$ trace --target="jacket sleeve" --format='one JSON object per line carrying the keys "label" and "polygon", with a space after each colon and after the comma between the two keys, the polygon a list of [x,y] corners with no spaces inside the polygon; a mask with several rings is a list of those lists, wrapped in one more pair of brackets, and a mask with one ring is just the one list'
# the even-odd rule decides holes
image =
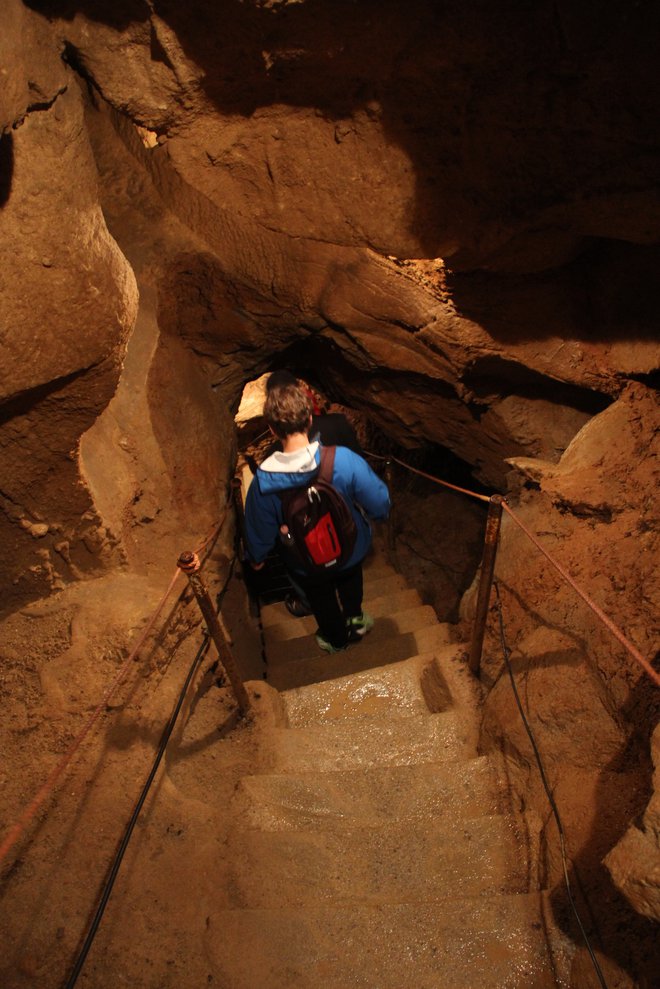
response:
{"label": "jacket sleeve", "polygon": [[263,496],[260,491],[256,477],[248,489],[245,508],[245,526],[248,557],[255,563],[262,563],[274,547],[277,538],[280,524],[274,500],[276,496]]}
{"label": "jacket sleeve", "polygon": [[354,499],[365,511],[371,520],[382,521],[388,517],[390,509],[390,499],[388,488],[363,458],[356,454],[351,453],[351,459],[353,494]]}

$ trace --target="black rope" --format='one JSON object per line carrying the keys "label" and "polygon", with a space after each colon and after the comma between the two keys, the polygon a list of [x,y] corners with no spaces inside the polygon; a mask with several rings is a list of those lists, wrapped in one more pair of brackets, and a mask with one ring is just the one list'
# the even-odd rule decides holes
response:
{"label": "black rope", "polygon": [[[64,989],[73,989],[89,952],[101,921],[135,826],[160,764],[175,725],[190,684],[210,644],[210,636],[206,633],[191,665],[174,709],[162,734],[157,753],[150,772],[135,806],[105,883],[98,906],[86,937]],[[229,569],[229,576],[218,596],[219,605],[234,567],[235,557]]]}
{"label": "black rope", "polygon": [[540,752],[523,708],[517,688],[510,660],[510,651],[507,645],[505,637],[502,607],[498,584],[494,582],[497,601],[495,606],[498,613],[501,646],[517,706],[534,752],[543,785],[558,829],[562,862],[565,884],[570,905],[579,927],[600,984],[605,989],[609,989],[581,919],[572,893],[568,871],[564,831],[559,812],[548,782]]}

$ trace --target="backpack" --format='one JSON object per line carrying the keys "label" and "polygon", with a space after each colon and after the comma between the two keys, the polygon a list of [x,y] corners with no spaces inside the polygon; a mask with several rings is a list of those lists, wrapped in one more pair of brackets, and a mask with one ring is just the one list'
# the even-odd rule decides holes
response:
{"label": "backpack", "polygon": [[357,527],[350,508],[343,496],[332,484],[334,460],[336,447],[320,447],[320,463],[318,475],[306,485],[280,493],[283,510],[283,528],[288,526],[288,532],[281,533],[281,540],[293,563],[312,575],[326,573],[341,566],[350,558],[356,543]]}

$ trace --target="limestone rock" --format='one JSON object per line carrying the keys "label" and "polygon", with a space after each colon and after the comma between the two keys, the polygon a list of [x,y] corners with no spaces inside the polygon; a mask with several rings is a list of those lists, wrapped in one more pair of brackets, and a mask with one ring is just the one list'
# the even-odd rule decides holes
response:
{"label": "limestone rock", "polygon": [[101,565],[97,555],[83,546],[81,517],[92,507],[76,467],[76,448],[81,435],[108,401],[116,385],[126,336],[136,315],[137,290],[131,270],[107,231],[97,198],[95,166],[84,128],[80,95],[75,77],[69,72],[65,89],[49,107],[33,109],[13,133],[11,193],[0,217],[0,284],[4,333],[0,360],[4,419],[0,431],[3,454],[0,485],[3,494],[2,537],[7,549],[9,593],[4,595],[3,607],[8,608],[16,598],[39,595],[49,587],[48,574],[38,562],[32,570],[34,542],[17,521],[26,516],[40,525],[55,517],[80,569]]}
{"label": "limestone rock", "polygon": [[660,403],[656,394],[640,384],[630,384],[617,402],[592,419],[576,434],[554,469],[546,469],[541,463],[535,467],[525,460],[522,467],[529,472],[536,470],[542,489],[548,492],[555,504],[580,516],[595,515],[607,520],[616,514],[634,507],[645,511],[646,493],[657,479],[657,461],[660,431]]}
{"label": "limestone rock", "polygon": [[[68,86],[66,69],[59,57],[58,43],[45,20],[29,11],[19,0],[6,0],[0,12],[0,79],[0,133],[5,134],[6,148],[4,155],[10,157],[12,139],[11,128],[19,124],[31,110],[49,106]],[[2,168],[3,173],[7,164],[3,159]]]}
{"label": "limestone rock", "polygon": [[[623,740],[621,730],[609,713],[596,681],[586,672],[581,645],[572,637],[548,628],[537,628],[520,643],[512,657],[512,665],[519,693],[524,695],[527,714],[552,779],[561,767],[571,766],[589,768],[608,764],[618,752]],[[531,747],[516,705],[508,674],[504,672],[491,691],[488,699],[482,731],[485,738],[497,737],[507,754],[516,753],[516,760],[534,764]]]}

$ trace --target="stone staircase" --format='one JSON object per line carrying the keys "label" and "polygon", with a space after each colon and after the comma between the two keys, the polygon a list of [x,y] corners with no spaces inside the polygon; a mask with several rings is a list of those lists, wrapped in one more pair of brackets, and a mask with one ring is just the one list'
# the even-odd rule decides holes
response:
{"label": "stone staircase", "polygon": [[235,800],[237,826],[226,850],[230,873],[219,920],[222,937],[213,958],[223,976],[223,989],[368,989],[550,989],[560,984],[546,934],[548,909],[543,894],[536,889],[536,838],[508,806],[506,785],[492,764],[476,752],[478,688],[460,661],[461,649],[448,641],[448,627],[439,625],[434,614],[376,552],[365,568],[365,609],[377,619],[366,640],[335,656],[323,655],[314,641],[314,618],[292,619],[282,604],[270,605],[262,611],[270,683],[281,691],[287,726],[274,728],[270,772],[241,779]]}

